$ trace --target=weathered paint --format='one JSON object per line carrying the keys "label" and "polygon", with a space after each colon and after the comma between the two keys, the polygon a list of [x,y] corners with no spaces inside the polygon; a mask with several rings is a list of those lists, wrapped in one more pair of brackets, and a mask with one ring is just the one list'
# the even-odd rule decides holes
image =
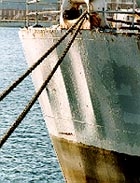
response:
{"label": "weathered paint", "polygon": [[[103,182],[107,180],[116,182],[128,180],[128,175],[127,168],[125,164],[125,158],[130,160],[127,162],[135,163],[135,157],[140,157],[140,68],[140,42],[138,34],[131,34],[107,33],[85,30],[81,31],[70,49],[61,66],[57,71],[39,99],[49,132],[53,139],[54,145],[68,181],[72,177],[81,177],[81,182],[92,182],[85,177],[90,177],[93,171],[95,175],[93,178],[99,175],[98,182]],[[31,65],[41,56],[61,37],[66,30],[38,28],[21,29],[20,34],[28,64]],[[38,68],[32,75],[36,90],[39,88],[47,76],[51,71],[58,59],[58,55],[63,52],[71,36],[70,35]],[[68,166],[75,166],[75,169],[71,167],[66,168],[67,157],[72,163],[74,156],[75,151],[75,163]],[[71,147],[73,150],[65,157],[66,149],[64,152],[62,147],[67,148]],[[140,175],[140,171],[136,175],[131,173],[133,180],[137,182]],[[91,161],[95,170],[91,170]],[[87,154],[92,157],[89,162]],[[75,171],[77,166],[79,174]],[[82,162],[81,166],[77,163]],[[74,171],[77,175],[73,176]],[[113,171],[111,175],[110,169]],[[83,158],[85,160],[83,164]]]}

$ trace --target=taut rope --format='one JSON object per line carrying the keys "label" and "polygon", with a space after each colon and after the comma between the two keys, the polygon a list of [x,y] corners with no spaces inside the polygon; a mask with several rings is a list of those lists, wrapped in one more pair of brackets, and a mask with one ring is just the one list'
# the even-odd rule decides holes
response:
{"label": "taut rope", "polygon": [[[68,51],[76,37],[84,20],[86,16],[86,13],[84,13],[84,14],[80,20],[82,20],[77,22],[80,22],[71,40],[68,42],[67,46],[62,55],[57,62],[52,71],[47,78],[40,88],[25,107],[21,113],[15,121],[8,130],[3,136],[0,141],[0,148],[1,148],[10,136],[18,126],[30,110],[31,108],[34,104],[42,92],[46,87],[46,86],[49,82],[53,76],[57,69],[59,67]],[[29,69],[28,73],[30,71]],[[38,59],[41,60],[43,59]]]}
{"label": "taut rope", "polygon": [[16,88],[16,86],[22,82],[35,68],[44,61],[45,58],[57,47],[66,37],[66,35],[67,37],[69,33],[73,31],[74,27],[76,27],[76,25],[80,22],[82,18],[86,16],[87,12],[84,12],[79,18],[75,24],[71,26],[63,36],[48,50],[43,56],[28,69],[26,69],[28,70],[24,72],[26,73],[24,73],[6,89],[0,94],[0,101],[4,99],[11,91],[13,91],[14,88]]}

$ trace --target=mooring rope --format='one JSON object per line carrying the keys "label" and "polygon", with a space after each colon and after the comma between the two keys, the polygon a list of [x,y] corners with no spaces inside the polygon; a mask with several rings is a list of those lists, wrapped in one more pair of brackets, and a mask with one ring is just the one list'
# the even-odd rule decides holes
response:
{"label": "mooring rope", "polygon": [[58,46],[68,35],[76,26],[82,19],[82,18],[86,16],[87,12],[86,10],[79,18],[74,25],[72,25],[60,39],[46,52],[43,56],[28,69],[26,69],[28,70],[24,73],[16,80],[0,94],[0,101],[4,99],[12,90],[13,92],[13,89],[25,79],[38,65],[42,63],[45,58]]}
{"label": "mooring rope", "polygon": [[25,107],[24,109],[15,121],[4,135],[1,139],[0,142],[0,148],[1,148],[10,136],[18,126],[30,110],[31,108],[34,104],[42,92],[46,87],[49,82],[55,73],[58,67],[59,67],[68,51],[70,48],[78,33],[86,16],[86,13],[83,18],[79,24],[72,38],[68,43],[66,48],[63,53],[63,54],[59,59],[54,67],[52,71],[47,78],[40,88]]}

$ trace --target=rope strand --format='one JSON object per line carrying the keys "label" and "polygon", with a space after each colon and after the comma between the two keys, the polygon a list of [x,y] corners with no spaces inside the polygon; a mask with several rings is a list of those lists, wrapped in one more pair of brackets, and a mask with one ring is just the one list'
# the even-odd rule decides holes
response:
{"label": "rope strand", "polygon": [[18,117],[14,123],[13,123],[9,129],[1,139],[0,142],[0,149],[3,145],[14,131],[18,126],[30,110],[31,108],[34,104],[38,98],[49,82],[62,62],[65,56],[72,44],[76,37],[83,22],[85,18],[85,16],[84,16],[79,25],[72,38],[69,42],[66,48],[63,53],[63,54],[57,62],[52,71],[47,78],[38,91],[32,98],[26,106],[22,112]]}
{"label": "rope strand", "polygon": [[80,21],[85,15],[86,17],[87,12],[85,11],[79,18],[75,24],[71,26],[63,36],[48,50],[43,56],[28,69],[27,70],[24,74],[23,74],[15,81],[6,89],[0,94],[0,101],[4,99],[11,91],[27,77],[39,64],[41,64],[44,59],[59,45],[73,29]]}

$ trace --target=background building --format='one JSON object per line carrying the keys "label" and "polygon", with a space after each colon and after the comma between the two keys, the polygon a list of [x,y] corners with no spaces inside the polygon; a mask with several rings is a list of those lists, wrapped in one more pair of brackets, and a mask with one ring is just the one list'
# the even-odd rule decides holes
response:
{"label": "background building", "polygon": [[[0,0],[0,18],[1,22],[3,20],[24,20],[26,19],[26,8],[27,10],[26,2],[30,2],[32,0]],[[59,9],[58,1],[59,2],[62,0],[40,0],[40,2],[36,4],[30,4],[29,8],[29,12],[32,12],[37,10],[40,11],[50,10],[50,9],[54,10],[57,8]],[[140,8],[140,0],[106,0],[106,1],[108,4],[108,9],[126,8],[132,8],[133,6],[133,1],[134,3],[135,1]],[[40,15],[39,18],[41,20],[46,20],[51,18],[54,19],[56,18],[56,15],[54,15],[42,14],[44,15]],[[36,17],[32,16],[29,18],[33,19]]]}
{"label": "background building", "polygon": [[[26,7],[26,2],[30,2],[32,0],[26,1],[28,0],[0,0],[0,20],[25,20],[26,16],[26,11],[27,5]],[[38,4],[34,3],[29,5],[29,12],[36,11],[37,8],[38,10],[39,11],[43,11],[48,9],[46,8],[50,9],[56,7],[57,0],[39,0],[41,1],[37,3]]]}

